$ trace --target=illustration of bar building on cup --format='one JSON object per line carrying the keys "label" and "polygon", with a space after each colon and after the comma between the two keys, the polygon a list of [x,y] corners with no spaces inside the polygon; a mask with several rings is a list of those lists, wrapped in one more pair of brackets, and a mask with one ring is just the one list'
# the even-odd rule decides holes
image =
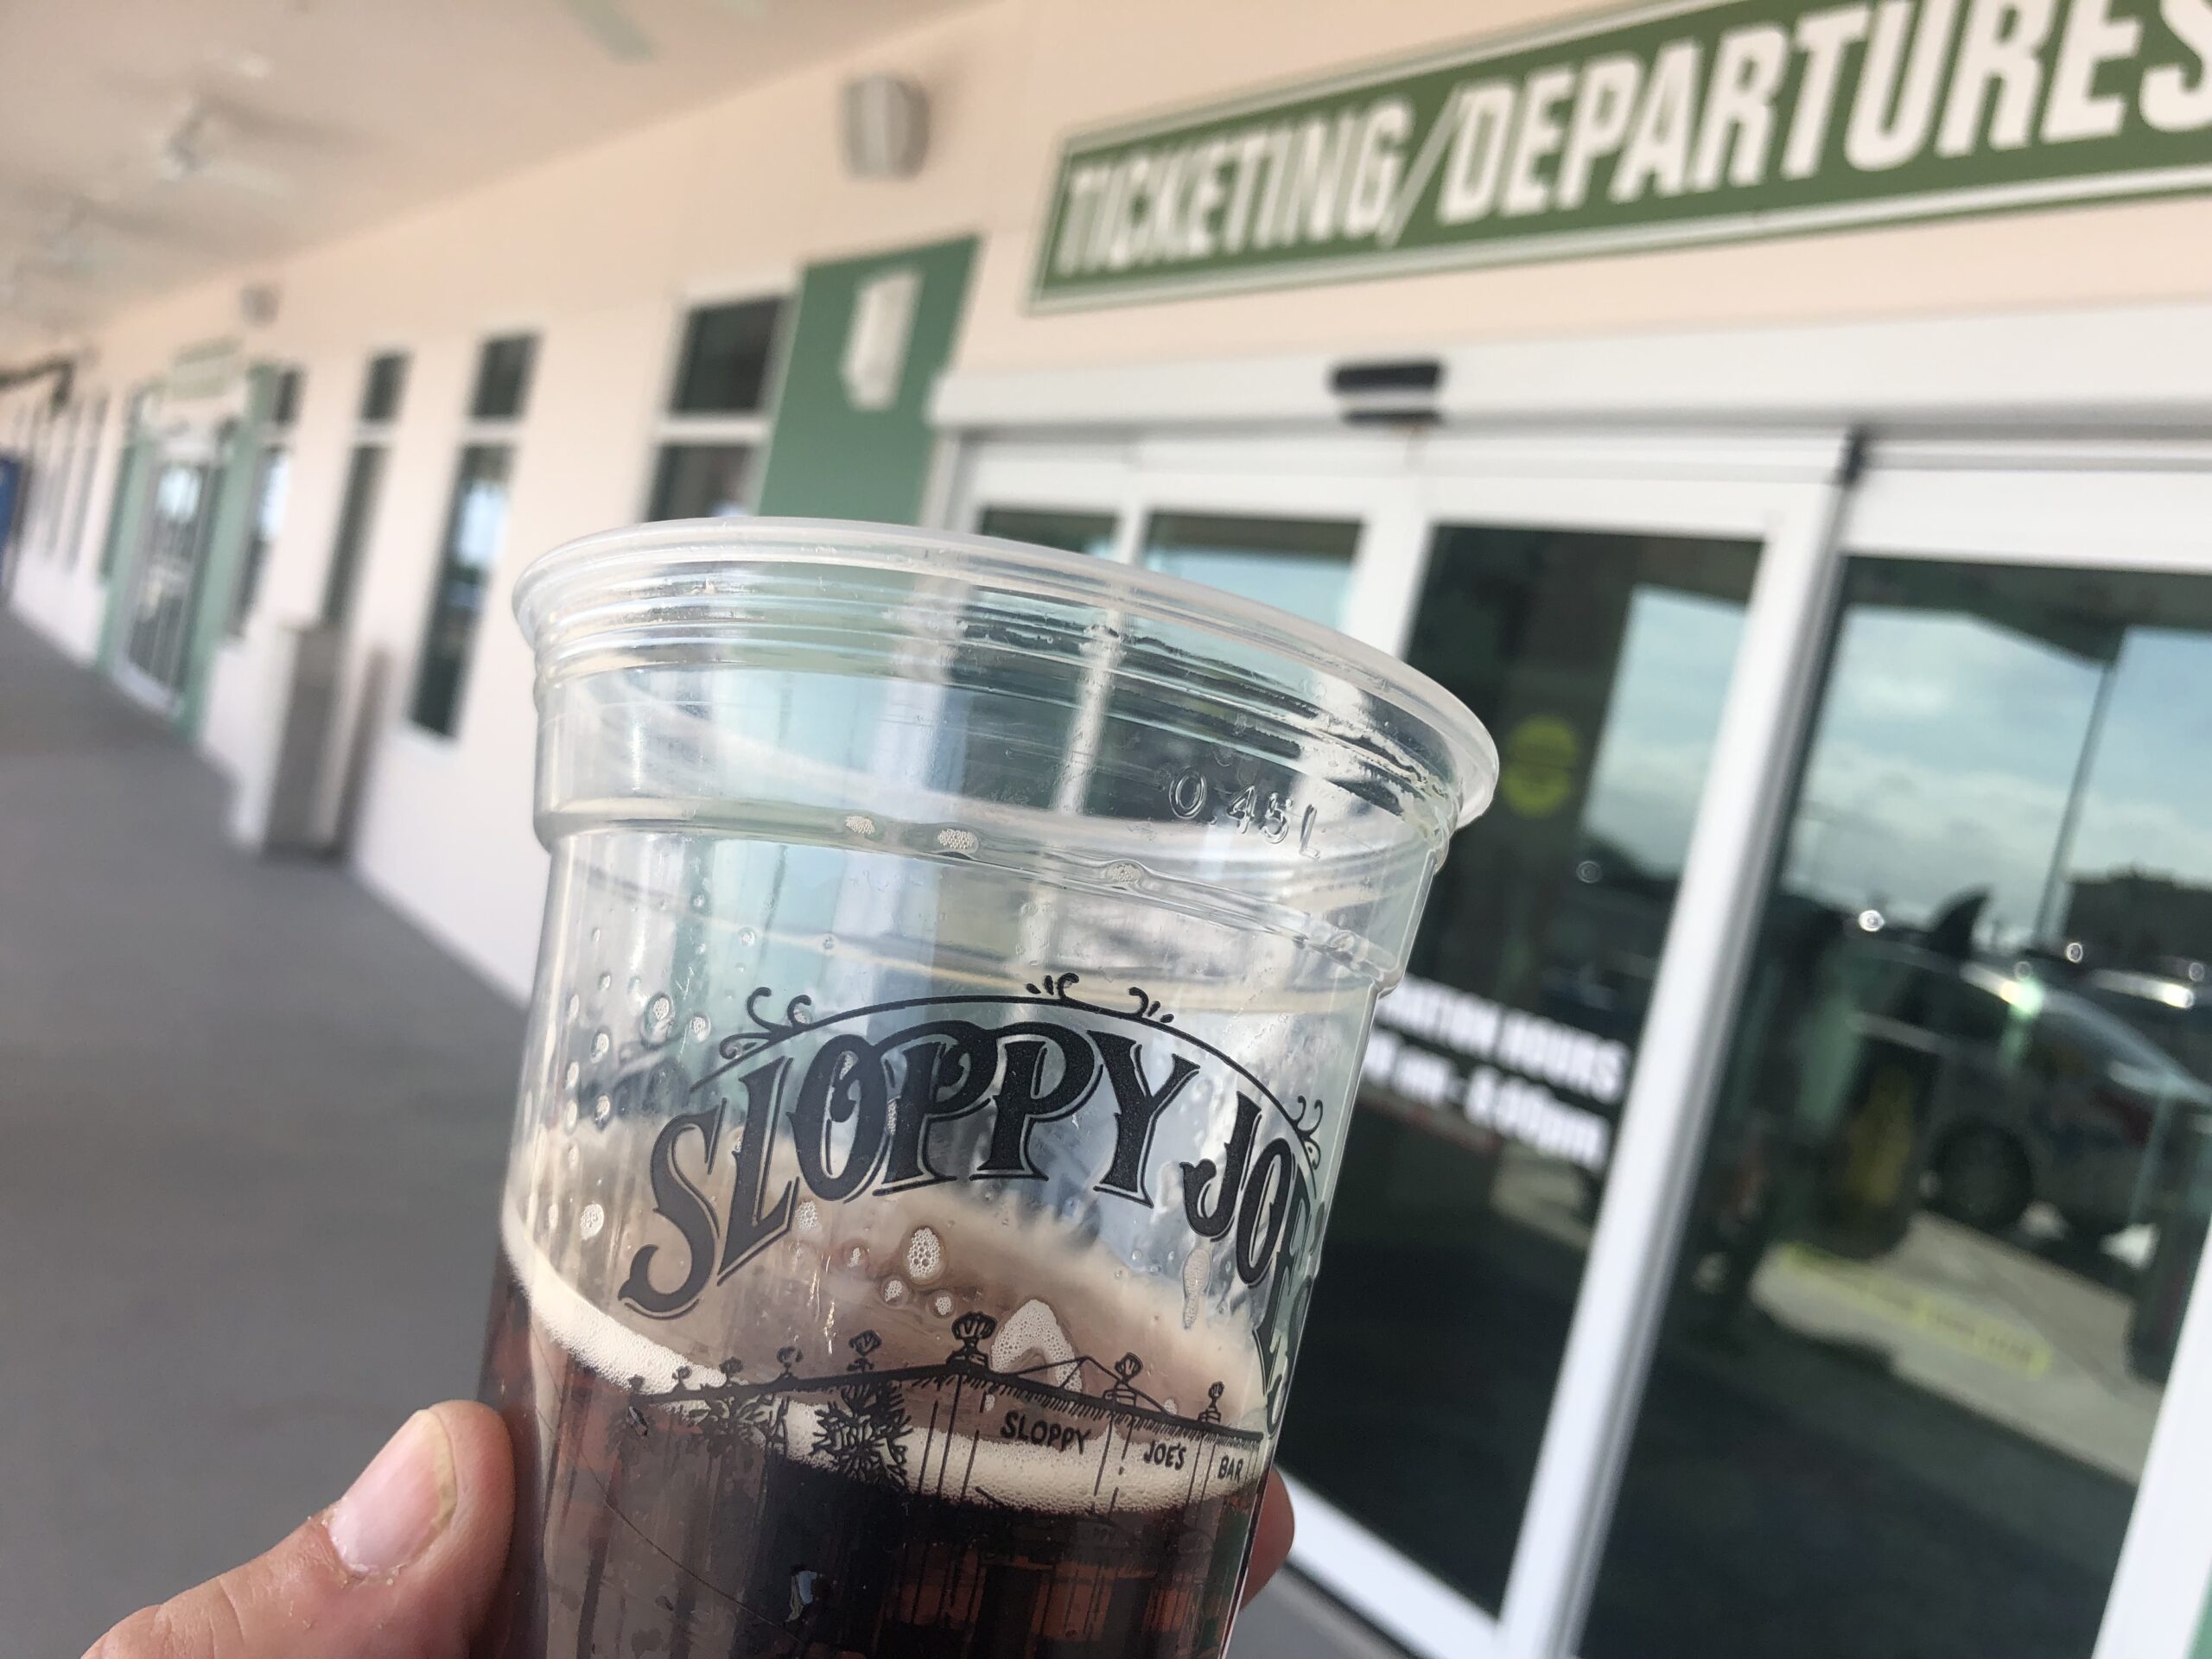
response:
{"label": "illustration of bar building on cup", "polygon": [[[747,1382],[740,1361],[724,1362],[721,1381],[634,1394],[612,1437],[617,1465],[610,1487],[635,1489],[639,1462],[714,1459],[724,1503],[754,1504],[754,1516],[715,1523],[740,1541],[725,1565],[708,1540],[705,1572],[663,1599],[701,1626],[719,1624],[702,1599],[722,1601],[738,1625],[731,1653],[823,1659],[853,1651],[876,1659],[986,1659],[1041,1650],[1073,1659],[1138,1652],[1202,1658],[1219,1652],[1227,1630],[1200,1626],[1202,1609],[1230,1605],[1265,1465],[1264,1435],[1223,1422],[1218,1382],[1194,1416],[1170,1410],[1141,1389],[1142,1358],[1128,1353],[1109,1367],[1086,1355],[996,1372],[983,1351],[998,1321],[971,1311],[951,1323],[960,1346],[938,1364],[877,1370],[875,1332],[858,1332],[843,1370],[804,1375],[799,1350],[780,1349],[776,1376]],[[1048,1497],[992,1490],[990,1461],[1025,1445],[1065,1462],[1071,1474]],[[1127,1502],[1132,1484],[1143,1486],[1143,1508]],[[685,1548],[657,1549],[671,1564]]]}

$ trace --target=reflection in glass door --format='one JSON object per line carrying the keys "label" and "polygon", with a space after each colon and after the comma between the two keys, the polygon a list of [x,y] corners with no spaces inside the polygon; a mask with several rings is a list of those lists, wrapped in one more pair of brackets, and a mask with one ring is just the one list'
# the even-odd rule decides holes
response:
{"label": "reflection in glass door", "polygon": [[1695,1195],[1677,1282],[1630,1459],[1582,1650],[1588,1659],[1916,1654],[1929,1659],[2082,1659],[2095,1643],[2212,1205],[2212,577],[1862,557],[1849,560],[1826,688],[1802,766]]}
{"label": "reflection in glass door", "polygon": [[178,457],[167,460],[158,471],[143,543],[124,652],[129,665],[163,699],[174,699],[185,682],[201,569],[212,522],[217,464]]}
{"label": "reflection in glass door", "polygon": [[1111,512],[1017,507],[985,506],[976,517],[976,533],[1090,556],[1112,558],[1117,524]]}
{"label": "reflection in glass door", "polygon": [[1329,1270],[1318,1281],[1281,1454],[1286,1471],[1482,1606],[1499,1606],[1565,1345],[1618,1120],[1729,681],[1758,550],[1747,541],[1459,524],[1436,530],[1406,658],[1491,718],[1502,753],[1501,787],[1491,813],[1459,835],[1431,897],[1404,986],[1382,1002],[1329,1224]]}
{"label": "reflection in glass door", "polygon": [[1322,520],[1163,511],[1153,515],[1147,524],[1141,557],[1147,568],[1263,602],[1327,626],[1340,626],[1362,524],[1354,519]]}

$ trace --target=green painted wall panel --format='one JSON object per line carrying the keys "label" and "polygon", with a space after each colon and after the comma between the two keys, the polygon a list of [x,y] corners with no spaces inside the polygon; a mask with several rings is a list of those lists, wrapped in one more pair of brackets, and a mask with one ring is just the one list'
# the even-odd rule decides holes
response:
{"label": "green painted wall panel", "polygon": [[[809,266],[802,281],[758,503],[761,514],[914,522],[921,510],[934,441],[926,413],[931,390],[952,350],[967,293],[976,238],[963,238]],[[893,400],[883,409],[856,408],[847,383],[847,347],[855,309],[870,283],[909,270],[920,278],[907,346]]]}

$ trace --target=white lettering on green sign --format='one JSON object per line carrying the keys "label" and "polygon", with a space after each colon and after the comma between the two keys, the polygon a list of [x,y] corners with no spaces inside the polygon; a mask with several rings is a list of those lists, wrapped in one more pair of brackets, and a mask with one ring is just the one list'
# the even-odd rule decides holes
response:
{"label": "white lettering on green sign", "polygon": [[1033,296],[1043,306],[1077,306],[1229,286],[1305,283],[1440,267],[1558,257],[2212,188],[2212,0],[1864,0],[1840,5],[1777,0],[1677,0],[1500,43],[1071,140],[1063,154],[1039,251]]}

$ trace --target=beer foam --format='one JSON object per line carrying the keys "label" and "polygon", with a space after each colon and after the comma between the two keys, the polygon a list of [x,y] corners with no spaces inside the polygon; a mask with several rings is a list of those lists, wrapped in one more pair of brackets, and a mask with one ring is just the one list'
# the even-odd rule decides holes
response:
{"label": "beer foam", "polygon": [[686,1371],[690,1383],[718,1386],[727,1380],[718,1369],[697,1365],[600,1309],[577,1292],[529,1236],[524,1218],[511,1205],[502,1205],[501,1237],[506,1260],[530,1306],[533,1319],[579,1363],[607,1378],[649,1393],[667,1393],[678,1386],[678,1370]]}
{"label": "beer foam", "polygon": [[[985,1370],[956,1373],[944,1363],[957,1344],[945,1318],[960,1304],[947,1292],[928,1299],[904,1294],[895,1308],[874,1298],[832,1309],[871,1326],[901,1321],[898,1342],[873,1354],[876,1371],[918,1367],[931,1377],[907,1384],[906,1478],[911,1489],[957,1501],[1001,1503],[1058,1513],[1163,1509],[1230,1492],[1258,1480],[1268,1461],[1256,1421],[1222,1427],[1179,1417],[1166,1399],[1157,1410],[1130,1393],[1116,1399],[1116,1372],[1080,1353],[1051,1305],[1032,1296],[999,1322]],[[643,1395],[679,1395],[769,1379],[772,1372],[739,1373],[671,1344],[690,1333],[672,1324],[667,1342],[647,1334],[580,1292],[534,1238],[522,1210],[502,1204],[502,1247],[537,1327],[582,1365]],[[1173,1354],[1154,1351],[1155,1371],[1215,1382],[1209,1397],[1249,1401],[1255,1418],[1261,1396],[1252,1348],[1204,1331],[1183,1334],[1176,1294],[1165,1320],[1128,1318],[1155,1287],[1117,1283],[1111,1293],[1126,1325],[1180,1337]],[[849,1410],[850,1389],[869,1382],[865,1370],[808,1392],[780,1394],[785,1456],[832,1471],[830,1414]],[[789,1267],[830,1272],[853,1246],[844,1243],[827,1252],[788,1237]],[[959,1270],[956,1228],[941,1219],[929,1227],[945,1275]],[[801,1376],[835,1372],[835,1359],[818,1353],[797,1367]],[[779,1264],[765,1258],[748,1269],[774,1274]],[[701,1409],[679,1400],[664,1403],[674,1412]],[[902,1238],[912,1238],[911,1198]],[[1159,1378],[1131,1372],[1139,1385]],[[938,1333],[921,1346],[922,1329]]]}
{"label": "beer foam", "polygon": [[944,1254],[942,1242],[933,1228],[923,1226],[916,1229],[908,1240],[906,1254],[908,1278],[917,1286],[926,1287],[934,1283],[943,1274]]}
{"label": "beer foam", "polygon": [[[1056,1386],[1081,1391],[1081,1366],[1076,1363],[1076,1351],[1049,1306],[1033,1297],[998,1325],[991,1354],[991,1370],[1003,1373],[1028,1372]],[[1033,1365],[1041,1359],[1042,1367]]]}

